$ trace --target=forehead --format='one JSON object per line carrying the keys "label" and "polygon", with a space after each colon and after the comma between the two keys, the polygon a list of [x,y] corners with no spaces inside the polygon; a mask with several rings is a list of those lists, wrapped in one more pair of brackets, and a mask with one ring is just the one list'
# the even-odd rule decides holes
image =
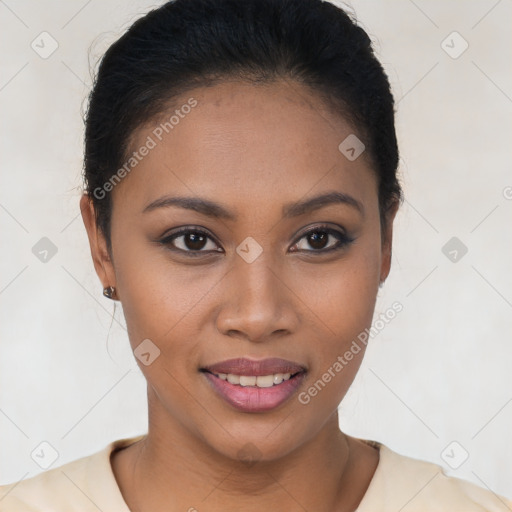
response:
{"label": "forehead", "polygon": [[[173,107],[151,122],[137,130],[133,137],[130,152],[144,153],[121,185],[113,192],[141,204],[147,204],[159,194],[174,192],[233,200],[246,204],[252,200],[268,200],[279,194],[297,199],[315,188],[322,190],[335,188],[351,194],[357,194],[365,201],[376,192],[376,181],[365,154],[351,162],[338,148],[347,137],[355,135],[355,130],[344,118],[326,105],[309,89],[297,83],[283,82],[261,85],[236,82],[226,82],[210,87],[194,89],[173,102]],[[151,149],[143,151],[144,146]]]}

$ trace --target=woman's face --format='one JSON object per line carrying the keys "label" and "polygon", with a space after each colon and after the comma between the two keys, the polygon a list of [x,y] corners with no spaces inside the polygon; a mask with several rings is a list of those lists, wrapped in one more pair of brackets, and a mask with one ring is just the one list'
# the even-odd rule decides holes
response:
{"label": "woman's face", "polygon": [[[336,416],[337,407],[355,377],[364,353],[364,346],[341,366],[340,359],[371,323],[379,281],[387,276],[391,249],[381,236],[376,178],[364,153],[354,160],[351,150],[342,153],[338,147],[354,130],[305,87],[281,82],[263,86],[227,82],[220,85],[192,90],[173,111],[135,133],[131,149],[140,153],[136,164],[113,189],[112,238],[112,262],[106,255],[104,240],[96,237],[94,227],[86,218],[96,267],[104,285],[114,285],[122,303],[132,347],[148,383],[151,429],[174,436],[183,434],[227,457],[239,458],[256,452],[255,458],[268,460],[283,456],[307,442]],[[327,371],[332,376],[314,391],[307,392]]]}

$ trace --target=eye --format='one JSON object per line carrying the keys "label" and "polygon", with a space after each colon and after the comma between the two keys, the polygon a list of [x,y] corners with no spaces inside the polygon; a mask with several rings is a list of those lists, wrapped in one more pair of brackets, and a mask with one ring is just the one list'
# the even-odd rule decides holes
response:
{"label": "eye", "polygon": [[[185,227],[167,235],[159,241],[163,245],[176,252],[185,253],[190,256],[198,256],[202,253],[221,253],[223,251],[211,235],[202,229],[190,227]],[[305,233],[298,239],[290,249],[291,252],[297,252],[324,253],[341,249],[350,244],[354,239],[350,237],[342,230],[337,230],[327,226],[316,226]]]}
{"label": "eye", "polygon": [[324,253],[341,249],[350,244],[354,239],[348,236],[344,231],[331,228],[327,226],[316,226],[303,234],[290,250],[293,252],[300,252],[298,251]]}
{"label": "eye", "polygon": [[223,252],[218,245],[208,233],[202,230],[195,228],[181,228],[181,229],[170,234],[161,239],[160,243],[175,251],[189,253],[194,256],[194,253]]}

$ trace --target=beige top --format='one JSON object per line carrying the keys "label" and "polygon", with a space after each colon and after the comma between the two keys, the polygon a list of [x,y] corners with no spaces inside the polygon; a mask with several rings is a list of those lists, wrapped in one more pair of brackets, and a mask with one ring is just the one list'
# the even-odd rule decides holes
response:
{"label": "beige top", "polygon": [[[445,475],[441,467],[431,463],[410,458],[394,452],[380,443],[365,440],[368,444],[378,447],[380,451],[380,460],[369,486],[356,512],[474,512],[512,512],[512,502],[487,490],[466,481]],[[121,439],[113,442],[97,453],[74,461],[13,484],[0,486],[0,512],[99,512],[130,512],[117,484],[110,462],[110,456],[113,451],[142,439],[142,435],[136,437]]]}

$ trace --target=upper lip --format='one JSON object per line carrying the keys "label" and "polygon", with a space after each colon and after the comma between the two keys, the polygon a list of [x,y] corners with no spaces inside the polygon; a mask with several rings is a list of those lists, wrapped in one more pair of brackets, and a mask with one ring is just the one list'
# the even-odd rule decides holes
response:
{"label": "upper lip", "polygon": [[216,363],[211,365],[205,366],[201,369],[212,373],[221,374],[219,373],[249,376],[261,376],[281,373],[285,374],[287,373],[294,374],[306,371],[305,367],[297,363],[283,359],[277,358],[269,358],[261,360],[254,360],[246,358],[237,358]]}

